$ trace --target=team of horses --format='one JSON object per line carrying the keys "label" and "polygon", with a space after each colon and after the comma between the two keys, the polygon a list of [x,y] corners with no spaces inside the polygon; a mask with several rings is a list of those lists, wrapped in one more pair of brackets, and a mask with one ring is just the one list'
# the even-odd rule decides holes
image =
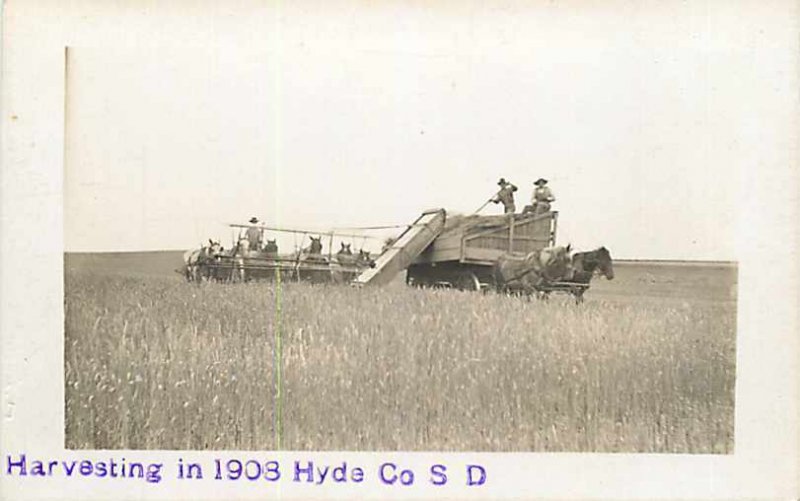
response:
{"label": "team of horses", "polygon": [[273,278],[277,269],[301,279],[317,282],[343,282],[351,280],[364,269],[375,266],[375,262],[368,251],[361,249],[356,253],[352,252],[351,244],[341,243],[341,248],[334,256],[328,256],[323,253],[322,236],[310,236],[310,245],[289,255],[280,255],[276,239],[268,240],[263,244],[252,242],[243,234],[229,250],[224,249],[220,242],[211,239],[199,248],[184,253],[184,267],[182,272],[188,281],[245,281],[265,275]]}
{"label": "team of horses", "polygon": [[554,246],[534,251],[524,256],[506,254],[500,258],[494,268],[494,280],[498,291],[546,297],[551,291],[563,291],[571,293],[580,301],[592,278],[599,274],[610,280],[614,278],[613,263],[609,250],[603,246],[591,251],[571,253],[571,245],[566,246]]}

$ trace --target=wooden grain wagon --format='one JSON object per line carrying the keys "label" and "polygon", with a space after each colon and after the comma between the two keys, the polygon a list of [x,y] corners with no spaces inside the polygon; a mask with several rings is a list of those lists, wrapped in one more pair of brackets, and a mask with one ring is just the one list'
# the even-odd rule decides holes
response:
{"label": "wooden grain wagon", "polygon": [[446,286],[467,290],[479,290],[495,286],[494,269],[499,258],[505,254],[523,255],[555,244],[558,213],[554,211],[543,214],[511,214],[492,216],[453,216],[446,222],[443,230],[429,246],[412,261],[407,271],[406,282],[413,285],[430,286]]}
{"label": "wooden grain wagon", "polygon": [[375,269],[365,271],[355,281],[362,285],[387,283],[398,273],[405,269],[407,284],[422,286],[443,286],[469,290],[479,290],[494,286],[494,268],[499,258],[505,254],[524,255],[554,244],[556,236],[557,211],[538,215],[528,214],[512,214],[489,216],[447,216],[445,209],[434,209],[425,212],[394,240],[393,244],[377,259]]}

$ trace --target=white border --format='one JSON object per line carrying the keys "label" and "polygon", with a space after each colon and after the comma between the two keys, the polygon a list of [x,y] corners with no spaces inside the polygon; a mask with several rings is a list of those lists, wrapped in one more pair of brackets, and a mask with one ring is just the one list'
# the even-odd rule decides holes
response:
{"label": "white border", "polygon": [[[258,41],[253,35],[272,26],[279,9],[244,3],[175,2],[157,9],[153,3],[50,2],[7,3],[4,10],[2,72],[2,187],[0,193],[0,325],[2,344],[0,456],[0,495],[3,499],[66,498],[247,498],[277,495],[285,497],[431,497],[644,498],[789,499],[798,497],[798,306],[798,235],[800,180],[798,173],[798,10],[794,2],[740,3],[739,25],[731,26],[755,37],[729,49],[783,57],[794,51],[786,61],[785,81],[774,82],[760,92],[781,92],[787,104],[783,114],[761,120],[764,141],[772,141],[777,154],[745,166],[748,200],[743,200],[738,234],[740,250],[735,454],[727,456],[556,454],[513,454],[281,453],[278,458],[338,462],[345,459],[373,470],[383,461],[396,460],[421,470],[432,462],[445,462],[454,469],[476,459],[492,473],[492,486],[480,491],[454,485],[439,490],[421,485],[405,491],[376,485],[322,489],[283,483],[279,489],[233,482],[227,489],[203,482],[189,485],[170,480],[154,486],[140,482],[85,481],[57,478],[38,481],[5,476],[5,455],[24,452],[31,456],[59,459],[118,456],[122,453],[72,452],[63,450],[63,181],[63,59],[65,46],[154,45],[200,46],[207,44],[235,47]],[[161,458],[172,464],[179,452],[126,452],[126,458]],[[595,8],[619,16],[641,4],[622,1]],[[217,453],[193,453],[193,459],[209,462]],[[353,7],[370,9],[370,3],[354,2]],[[707,1],[707,9],[721,8],[721,3]]]}

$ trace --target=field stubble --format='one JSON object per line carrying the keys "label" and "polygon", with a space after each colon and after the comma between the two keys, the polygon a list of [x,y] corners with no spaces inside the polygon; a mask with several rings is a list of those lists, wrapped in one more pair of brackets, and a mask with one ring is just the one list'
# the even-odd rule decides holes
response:
{"label": "field stubble", "polygon": [[70,272],[66,277],[66,447],[104,449],[277,449],[273,352],[276,328],[282,331],[284,367],[283,448],[294,450],[387,450],[648,452],[731,453],[733,448],[735,353],[735,303],[730,301],[654,302],[591,300],[578,307],[563,297],[540,303],[500,295],[412,289],[399,284],[376,289],[286,284],[278,291],[273,283],[194,285],[164,278],[131,278]]}

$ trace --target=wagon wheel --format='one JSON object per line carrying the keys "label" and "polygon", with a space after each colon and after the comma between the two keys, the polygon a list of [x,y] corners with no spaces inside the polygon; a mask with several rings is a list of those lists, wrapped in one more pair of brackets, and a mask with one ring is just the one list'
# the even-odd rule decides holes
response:
{"label": "wagon wheel", "polygon": [[434,286],[436,282],[433,272],[430,267],[409,267],[406,273],[406,283],[414,287],[425,288]]}
{"label": "wagon wheel", "polygon": [[471,271],[465,270],[458,273],[455,285],[459,290],[472,291],[481,291],[481,284],[477,276]]}

